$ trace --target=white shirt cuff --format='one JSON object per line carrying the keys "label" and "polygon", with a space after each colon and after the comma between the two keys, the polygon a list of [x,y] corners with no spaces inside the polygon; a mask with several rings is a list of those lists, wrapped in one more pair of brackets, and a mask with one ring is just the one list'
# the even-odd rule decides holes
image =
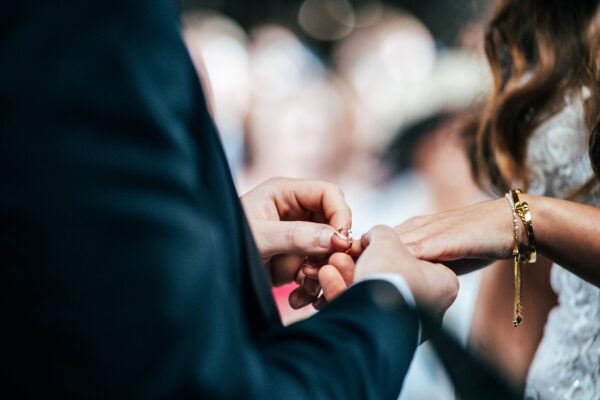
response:
{"label": "white shirt cuff", "polygon": [[[383,273],[379,274],[374,274],[369,276],[361,281],[355,283],[357,284],[361,282],[372,280],[381,280],[386,281],[394,285],[401,295],[405,301],[411,308],[416,309],[416,302],[413,294],[405,279],[401,275],[393,273]],[[420,345],[422,336],[422,325],[420,320],[418,320],[418,328],[417,347]]]}

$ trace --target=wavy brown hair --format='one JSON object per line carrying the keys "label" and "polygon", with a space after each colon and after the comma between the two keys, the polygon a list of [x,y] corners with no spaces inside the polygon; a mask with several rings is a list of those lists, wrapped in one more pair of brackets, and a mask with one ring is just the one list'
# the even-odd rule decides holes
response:
{"label": "wavy brown hair", "polygon": [[[478,129],[474,129],[469,137],[470,156],[475,176],[481,186],[489,190],[501,192],[506,191],[516,182],[526,190],[528,174],[526,159],[528,139],[536,128],[563,107],[565,97],[586,86],[592,93],[585,103],[586,119],[590,132],[590,147],[589,154],[596,178],[600,175],[600,85],[598,50],[600,43],[600,32],[596,14],[600,0],[499,0],[487,28],[485,39],[485,50],[493,76],[494,85],[491,97],[480,119]],[[587,190],[594,184],[593,180],[580,190]]]}

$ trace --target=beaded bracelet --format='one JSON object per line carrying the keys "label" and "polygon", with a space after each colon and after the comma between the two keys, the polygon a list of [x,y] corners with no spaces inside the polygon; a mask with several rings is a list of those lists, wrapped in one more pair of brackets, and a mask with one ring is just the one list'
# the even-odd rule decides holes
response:
{"label": "beaded bracelet", "polygon": [[513,256],[515,251],[519,252],[518,251],[520,235],[520,219],[518,215],[516,210],[515,205],[511,196],[509,193],[506,193],[505,197],[507,200],[512,211],[513,217],[513,222],[514,236],[515,246],[513,250]]}

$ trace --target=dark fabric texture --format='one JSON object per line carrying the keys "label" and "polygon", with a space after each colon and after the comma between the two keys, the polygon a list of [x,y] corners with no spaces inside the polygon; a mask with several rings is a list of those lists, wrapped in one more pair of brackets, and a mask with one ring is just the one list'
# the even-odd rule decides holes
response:
{"label": "dark fabric texture", "polygon": [[418,322],[392,284],[376,281],[359,284],[313,318],[285,329],[279,322],[268,281],[243,214],[215,130],[206,109],[199,84],[180,37],[177,14],[168,0],[76,0],[32,1],[3,3],[0,18],[0,316],[2,322],[0,346],[0,390],[3,398],[161,399],[173,398],[338,399],[396,399],[415,348]]}

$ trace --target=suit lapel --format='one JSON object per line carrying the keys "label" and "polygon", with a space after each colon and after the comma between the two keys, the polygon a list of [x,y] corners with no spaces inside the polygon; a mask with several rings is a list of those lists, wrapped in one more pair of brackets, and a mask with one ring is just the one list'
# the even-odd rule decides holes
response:
{"label": "suit lapel", "polygon": [[[274,323],[280,324],[280,318],[271,291],[272,288],[267,275],[265,267],[258,252],[254,238],[250,229],[236,190],[220,140],[216,133],[216,129],[213,129],[213,136],[217,143],[219,163],[226,176],[226,180],[227,190],[233,200],[236,216],[236,220],[239,229],[241,245],[243,246],[242,259],[243,268],[245,269],[243,276],[249,276],[252,288],[247,306],[251,316],[250,323],[254,330],[259,330]],[[254,304],[259,304],[257,309]]]}
{"label": "suit lapel", "polygon": [[223,206],[229,208],[227,220],[232,227],[232,239],[234,243],[238,243],[238,262],[243,270],[239,275],[241,281],[239,285],[244,293],[242,294],[249,317],[249,323],[253,332],[260,332],[267,326],[275,324],[282,324],[271,292],[271,286],[263,263],[257,250],[255,242],[239,199],[220,139],[213,121],[208,112],[199,81],[196,99],[198,103],[194,109],[198,110],[196,117],[200,121],[195,129],[190,129],[194,136],[199,147],[205,146],[211,149],[212,164],[210,170],[213,175],[211,179],[216,181],[216,190],[223,191],[222,196],[224,202]]}

